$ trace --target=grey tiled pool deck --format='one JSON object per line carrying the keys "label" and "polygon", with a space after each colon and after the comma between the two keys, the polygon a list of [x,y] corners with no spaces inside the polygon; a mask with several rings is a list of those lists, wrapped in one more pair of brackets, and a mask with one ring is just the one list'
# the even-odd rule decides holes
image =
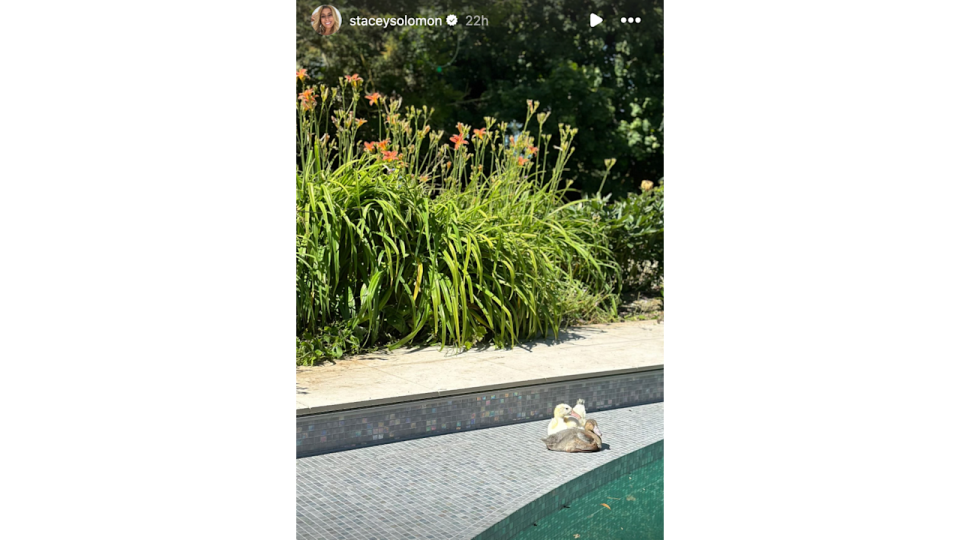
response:
{"label": "grey tiled pool deck", "polygon": [[546,420],[436,436],[297,459],[297,539],[471,539],[557,487],[628,454],[663,439],[663,402],[589,413],[600,425],[608,448],[598,453],[570,454],[547,451],[540,439],[546,436]]}

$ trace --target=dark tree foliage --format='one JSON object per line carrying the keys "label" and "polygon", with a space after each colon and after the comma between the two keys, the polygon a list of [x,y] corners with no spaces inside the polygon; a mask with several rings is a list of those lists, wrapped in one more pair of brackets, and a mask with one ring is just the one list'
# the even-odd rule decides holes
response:
{"label": "dark tree foliage", "polygon": [[[661,181],[663,176],[663,12],[661,0],[633,1],[600,0],[590,1],[556,0],[479,2],[411,0],[355,0],[347,4],[334,4],[344,17],[340,33],[331,37],[318,36],[309,25],[309,17],[320,2],[297,0],[297,63],[312,77],[308,82],[335,85],[340,76],[358,73],[365,79],[366,91],[403,97],[404,105],[435,107],[431,125],[450,134],[458,121],[480,128],[488,115],[507,122],[523,122],[528,99],[541,101],[540,110],[552,112],[544,130],[556,134],[558,121],[579,129],[566,177],[574,180],[574,187],[590,195],[599,189],[607,158],[618,159],[603,189],[617,197],[639,190],[641,180]],[[457,26],[393,26],[385,28],[350,25],[351,17],[445,17],[452,13],[460,17]],[[466,26],[468,15],[485,15],[488,26]],[[589,16],[592,11],[606,20],[590,29]],[[642,17],[640,24],[619,23],[621,16]]]}

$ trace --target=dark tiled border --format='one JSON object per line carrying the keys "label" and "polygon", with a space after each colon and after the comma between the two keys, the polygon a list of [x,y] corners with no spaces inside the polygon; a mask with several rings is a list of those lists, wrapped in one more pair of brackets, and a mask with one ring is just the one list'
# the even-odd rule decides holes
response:
{"label": "dark tiled border", "polygon": [[575,499],[581,496],[646,465],[662,459],[664,454],[663,439],[603,465],[562,485],[523,507],[477,536],[472,540],[507,540],[514,537],[530,525],[561,509]]}
{"label": "dark tiled border", "polygon": [[301,416],[297,417],[297,458],[447,433],[546,419],[550,418],[556,403],[566,402],[572,405],[580,398],[585,400],[588,412],[659,402],[663,401],[663,373],[663,369],[618,375],[569,380],[501,390],[487,391],[356,409]]}
{"label": "dark tiled border", "polygon": [[663,371],[663,364],[654,365],[599,372],[541,378],[535,380],[519,381],[452,390],[437,391],[356,402],[301,408],[297,410],[297,416],[363,408],[435,398],[457,396],[466,394],[489,393],[499,390],[514,390],[521,387],[541,385],[560,382],[565,382],[617,375],[629,374],[650,371]]}

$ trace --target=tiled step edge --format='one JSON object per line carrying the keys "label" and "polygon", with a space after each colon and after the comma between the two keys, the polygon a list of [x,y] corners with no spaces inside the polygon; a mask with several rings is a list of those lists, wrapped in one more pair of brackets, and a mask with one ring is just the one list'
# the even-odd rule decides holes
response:
{"label": "tiled step edge", "polygon": [[369,400],[312,407],[297,408],[297,416],[304,416],[308,415],[373,407],[384,405],[417,401],[434,398],[456,396],[519,388],[523,387],[617,375],[637,373],[647,371],[661,371],[665,368],[662,363],[647,366],[559,376],[509,382],[458,389],[437,391]]}
{"label": "tiled step edge", "polygon": [[549,419],[556,404],[563,402],[574,404],[577,399],[584,399],[588,412],[659,402],[663,402],[663,384],[664,372],[662,366],[658,369],[629,370],[625,373],[613,374],[605,371],[603,376],[579,376],[523,386],[513,385],[507,388],[473,389],[469,392],[346,410],[331,411],[297,417],[297,458],[460,431]]}

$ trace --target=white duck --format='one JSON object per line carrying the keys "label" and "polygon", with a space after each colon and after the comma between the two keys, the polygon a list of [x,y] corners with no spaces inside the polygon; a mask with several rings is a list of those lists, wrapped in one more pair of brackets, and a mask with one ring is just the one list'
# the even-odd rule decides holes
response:
{"label": "white duck", "polygon": [[554,410],[554,416],[548,427],[547,434],[549,436],[568,428],[576,428],[580,427],[580,419],[576,416],[577,414],[569,405],[562,403],[556,406]]}

